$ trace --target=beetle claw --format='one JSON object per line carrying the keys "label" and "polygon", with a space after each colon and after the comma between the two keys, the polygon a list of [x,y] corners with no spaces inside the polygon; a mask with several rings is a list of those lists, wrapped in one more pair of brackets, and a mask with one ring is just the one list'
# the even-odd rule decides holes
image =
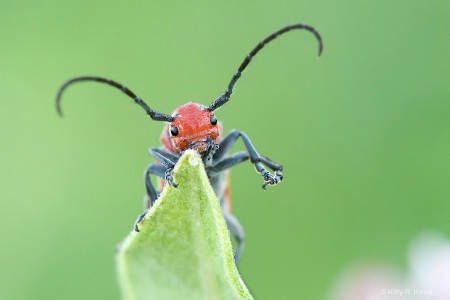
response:
{"label": "beetle claw", "polygon": [[276,172],[275,170],[275,175],[274,175],[267,171],[262,173],[264,181],[264,184],[262,186],[263,189],[266,190],[266,186],[269,185],[275,185],[282,181],[283,180],[283,176],[281,172],[282,171],[277,170]]}
{"label": "beetle claw", "polygon": [[178,184],[173,181],[173,176],[172,174],[173,168],[170,168],[166,170],[165,175],[165,182],[170,185],[176,188],[177,186],[178,188]]}
{"label": "beetle claw", "polygon": [[146,212],[145,212],[141,214],[137,217],[137,218],[135,222],[134,229],[136,232],[140,232],[139,225],[139,224],[144,218],[146,214]]}

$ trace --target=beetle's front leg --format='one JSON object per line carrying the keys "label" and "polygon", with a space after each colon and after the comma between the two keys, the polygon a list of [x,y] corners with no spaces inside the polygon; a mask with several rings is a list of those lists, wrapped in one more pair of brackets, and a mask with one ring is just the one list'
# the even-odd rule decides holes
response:
{"label": "beetle's front leg", "polygon": [[[219,161],[223,159],[226,154],[238,138],[241,137],[247,150],[248,156],[253,164],[255,165],[256,171],[262,175],[264,182],[261,188],[265,189],[267,185],[275,185],[282,181],[283,177],[282,172],[282,166],[274,162],[268,158],[259,154],[247,135],[240,131],[232,130],[221,142],[213,157],[214,161]],[[264,166],[265,165],[274,171],[274,174],[268,172]],[[233,165],[239,163],[239,159],[236,163],[230,163]],[[228,162],[228,157],[223,160]]]}
{"label": "beetle's front leg", "polygon": [[264,184],[262,186],[263,190],[264,188],[265,190],[267,185],[275,185],[282,181],[283,177],[283,176],[280,170],[275,170],[275,175],[272,174],[264,168],[264,166],[260,163],[256,163],[255,166],[256,170],[262,175],[264,180]]}
{"label": "beetle's front leg", "polygon": [[156,148],[151,147],[149,151],[150,155],[151,155],[161,162],[161,163],[166,169],[164,177],[165,183],[166,183],[174,187],[178,187],[178,184],[173,181],[173,174],[172,174],[174,167],[176,163],[175,159],[178,159],[174,155],[167,153],[157,148]]}
{"label": "beetle's front leg", "polygon": [[168,184],[174,187],[179,185],[173,181],[173,169],[178,159],[178,157],[172,154],[163,151],[157,148],[150,148],[149,153],[163,165],[157,164],[150,164],[147,168],[144,174],[144,178],[146,186],[147,193],[144,199],[145,212],[139,215],[135,222],[134,228],[138,233],[140,230],[138,224],[142,221],[147,213],[148,209],[153,205],[159,196],[159,193],[155,189],[151,183],[149,175],[153,174],[159,177],[164,178],[166,184]]}

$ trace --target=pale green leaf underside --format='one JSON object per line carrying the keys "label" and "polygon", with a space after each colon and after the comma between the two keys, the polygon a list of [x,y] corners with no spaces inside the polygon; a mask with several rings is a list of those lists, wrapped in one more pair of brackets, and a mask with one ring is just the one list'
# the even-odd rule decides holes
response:
{"label": "pale green leaf underside", "polygon": [[226,224],[221,213],[220,205],[206,175],[201,159],[195,151],[186,151],[177,164],[174,171],[174,181],[180,185],[176,188],[166,186],[157,202],[151,209],[141,224],[140,233],[131,232],[122,244],[117,255],[117,265],[119,282],[124,299],[252,299],[234,264],[231,244]]}

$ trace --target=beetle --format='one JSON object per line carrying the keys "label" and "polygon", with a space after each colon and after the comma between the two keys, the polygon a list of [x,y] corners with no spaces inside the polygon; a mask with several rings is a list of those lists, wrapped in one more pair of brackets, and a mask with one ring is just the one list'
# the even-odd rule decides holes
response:
{"label": "beetle", "polygon": [[[257,44],[255,48],[248,54],[232,77],[225,92],[218,97],[208,106],[197,103],[188,103],[179,107],[170,115],[158,112],[150,108],[140,97],[120,83],[103,77],[83,76],[70,79],[61,86],[56,96],[56,108],[59,115],[63,116],[60,104],[62,95],[66,88],[74,83],[84,81],[91,81],[103,83],[114,87],[120,90],[135,101],[135,103],[142,107],[153,121],[162,121],[167,123],[161,135],[162,148],[153,147],[149,148],[149,154],[156,159],[156,163],[149,164],[144,173],[146,192],[144,200],[145,212],[139,215],[135,223],[134,229],[139,233],[139,225],[146,213],[159,197],[159,192],[150,181],[150,175],[155,175],[164,180],[164,183],[177,188],[178,184],[174,180],[172,172],[177,161],[187,149],[193,149],[199,153],[203,161],[210,182],[220,202],[223,215],[229,230],[237,242],[234,257],[237,264],[244,246],[245,233],[239,222],[231,213],[231,201],[229,196],[228,173],[230,168],[249,159],[254,165],[256,170],[262,177],[264,182],[261,188],[265,189],[269,185],[276,185],[283,180],[282,165],[276,163],[267,157],[259,154],[249,138],[243,131],[233,130],[225,137],[221,137],[221,124],[217,119],[214,112],[221,106],[228,102],[233,92],[235,84],[254,57],[263,47],[280,35],[295,29],[304,29],[315,35],[319,45],[319,57],[323,49],[322,37],[314,28],[305,24],[294,24],[285,27],[273,33]],[[240,137],[244,143],[246,150],[228,156],[228,151]],[[273,173],[269,172],[266,168],[272,169]]]}

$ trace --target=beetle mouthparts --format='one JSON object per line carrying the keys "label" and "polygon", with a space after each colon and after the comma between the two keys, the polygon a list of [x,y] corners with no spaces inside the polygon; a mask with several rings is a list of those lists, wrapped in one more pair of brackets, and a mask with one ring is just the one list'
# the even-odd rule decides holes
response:
{"label": "beetle mouthparts", "polygon": [[218,148],[218,146],[211,138],[207,138],[207,139],[205,142],[204,140],[196,141],[190,143],[187,148],[190,149],[194,150],[201,154],[208,154],[212,151]]}
{"label": "beetle mouthparts", "polygon": [[193,142],[188,145],[188,148],[196,151],[200,153],[205,152],[207,149],[208,151],[208,143],[205,141],[196,141],[198,142]]}

